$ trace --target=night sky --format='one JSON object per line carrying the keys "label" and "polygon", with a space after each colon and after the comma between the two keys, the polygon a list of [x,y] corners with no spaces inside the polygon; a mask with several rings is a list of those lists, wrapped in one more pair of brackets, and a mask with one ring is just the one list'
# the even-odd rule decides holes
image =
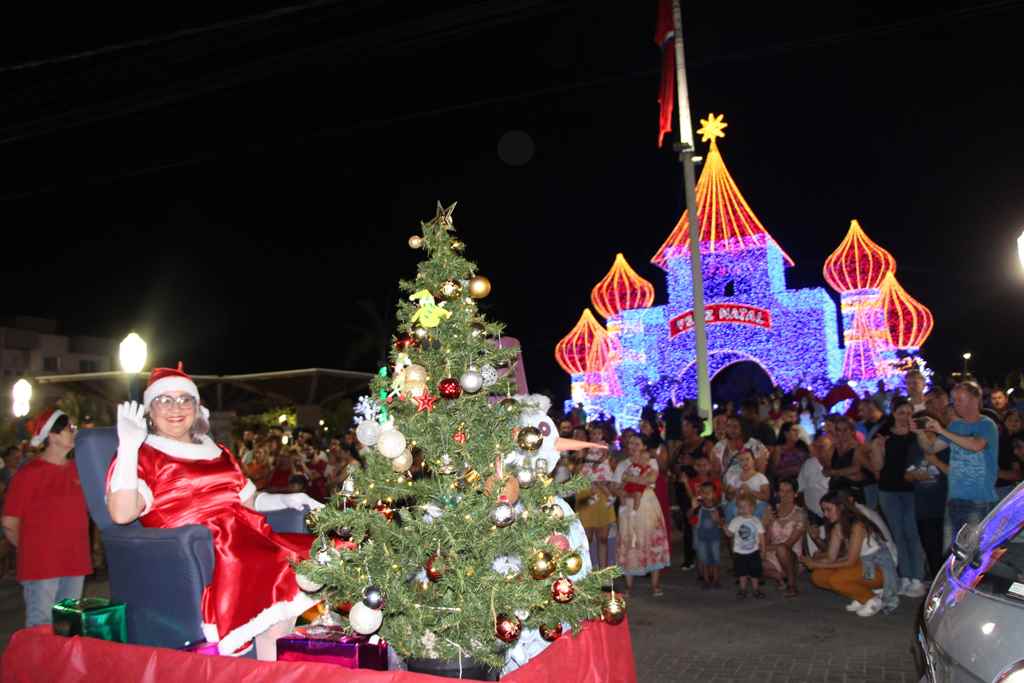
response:
{"label": "night sky", "polygon": [[[405,244],[437,202],[459,201],[454,222],[471,258],[495,285],[485,310],[523,341],[530,389],[566,394],[569,380],[551,358],[554,344],[573,325],[618,251],[656,287],[658,304],[667,300],[662,272],[648,262],[683,210],[681,171],[670,148],[656,148],[660,51],[653,41],[656,4],[541,1],[396,3],[363,1],[309,3],[265,17],[273,3],[138,6],[128,15],[90,5],[6,22],[0,71],[0,200],[6,249],[4,313],[59,317],[66,331],[119,338],[134,328],[146,337],[158,364],[183,360],[193,372],[247,372],[316,366],[374,370],[373,335],[393,312],[399,278],[413,276],[419,255]],[[940,372],[959,368],[962,351],[973,351],[976,371],[997,378],[1016,367],[1024,335],[1024,283],[1014,241],[1024,225],[1024,126],[1019,34],[1024,3],[836,3],[683,3],[693,116],[723,112],[729,125],[719,149],[754,212],[797,264],[788,272],[789,286],[824,286],[820,267],[854,218],[898,259],[898,280],[935,313],[936,327],[923,353]]]}

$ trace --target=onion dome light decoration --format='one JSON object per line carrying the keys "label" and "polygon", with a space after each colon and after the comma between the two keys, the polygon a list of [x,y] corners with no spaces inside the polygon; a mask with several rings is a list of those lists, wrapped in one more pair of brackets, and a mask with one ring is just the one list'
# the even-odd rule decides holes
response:
{"label": "onion dome light decoration", "polygon": [[571,375],[589,372],[588,356],[594,345],[602,342],[609,335],[604,328],[595,318],[588,307],[583,312],[578,321],[571,331],[557,343],[555,350],[555,358],[561,368]]}
{"label": "onion dome light decoration", "polygon": [[622,253],[617,253],[612,267],[602,280],[592,289],[591,300],[597,312],[607,319],[617,315],[624,310],[647,308],[654,302],[654,288],[651,283],[637,274],[625,259]]}
{"label": "onion dome light decoration", "polygon": [[869,238],[855,218],[851,222],[847,235],[833,253],[826,259],[823,269],[824,279],[839,293],[868,289],[879,289],[886,274],[895,271],[896,263],[892,255]]}
{"label": "onion dome light decoration", "polygon": [[889,338],[894,348],[901,349],[919,349],[931,333],[934,323],[933,315],[928,308],[909,295],[890,271],[884,278],[881,289],[881,303],[884,309]]}

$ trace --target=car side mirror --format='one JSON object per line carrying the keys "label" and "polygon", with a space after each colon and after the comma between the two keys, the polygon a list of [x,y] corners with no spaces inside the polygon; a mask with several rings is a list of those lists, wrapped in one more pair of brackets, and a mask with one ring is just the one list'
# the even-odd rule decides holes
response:
{"label": "car side mirror", "polygon": [[969,563],[974,559],[978,549],[978,541],[980,524],[968,522],[961,527],[956,534],[953,544],[952,550],[958,562]]}

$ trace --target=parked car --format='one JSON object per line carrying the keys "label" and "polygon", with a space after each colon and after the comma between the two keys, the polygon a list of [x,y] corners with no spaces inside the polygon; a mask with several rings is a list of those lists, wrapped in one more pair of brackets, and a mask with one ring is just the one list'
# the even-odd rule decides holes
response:
{"label": "parked car", "polygon": [[952,553],[934,581],[919,613],[914,651],[921,681],[936,683],[967,681],[975,682],[1024,683],[1024,485],[1020,485],[978,524],[964,526],[957,532]]}

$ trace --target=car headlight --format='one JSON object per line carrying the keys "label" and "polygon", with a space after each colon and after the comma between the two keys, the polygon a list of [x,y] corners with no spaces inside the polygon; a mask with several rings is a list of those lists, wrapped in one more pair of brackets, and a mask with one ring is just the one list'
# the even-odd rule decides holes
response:
{"label": "car headlight", "polygon": [[929,621],[940,605],[944,593],[945,585],[943,584],[935,588],[928,597],[924,605],[923,612],[923,617],[925,621]]}
{"label": "car headlight", "polygon": [[999,676],[996,679],[996,683],[1024,683],[1024,660],[1023,660],[1016,663]]}

